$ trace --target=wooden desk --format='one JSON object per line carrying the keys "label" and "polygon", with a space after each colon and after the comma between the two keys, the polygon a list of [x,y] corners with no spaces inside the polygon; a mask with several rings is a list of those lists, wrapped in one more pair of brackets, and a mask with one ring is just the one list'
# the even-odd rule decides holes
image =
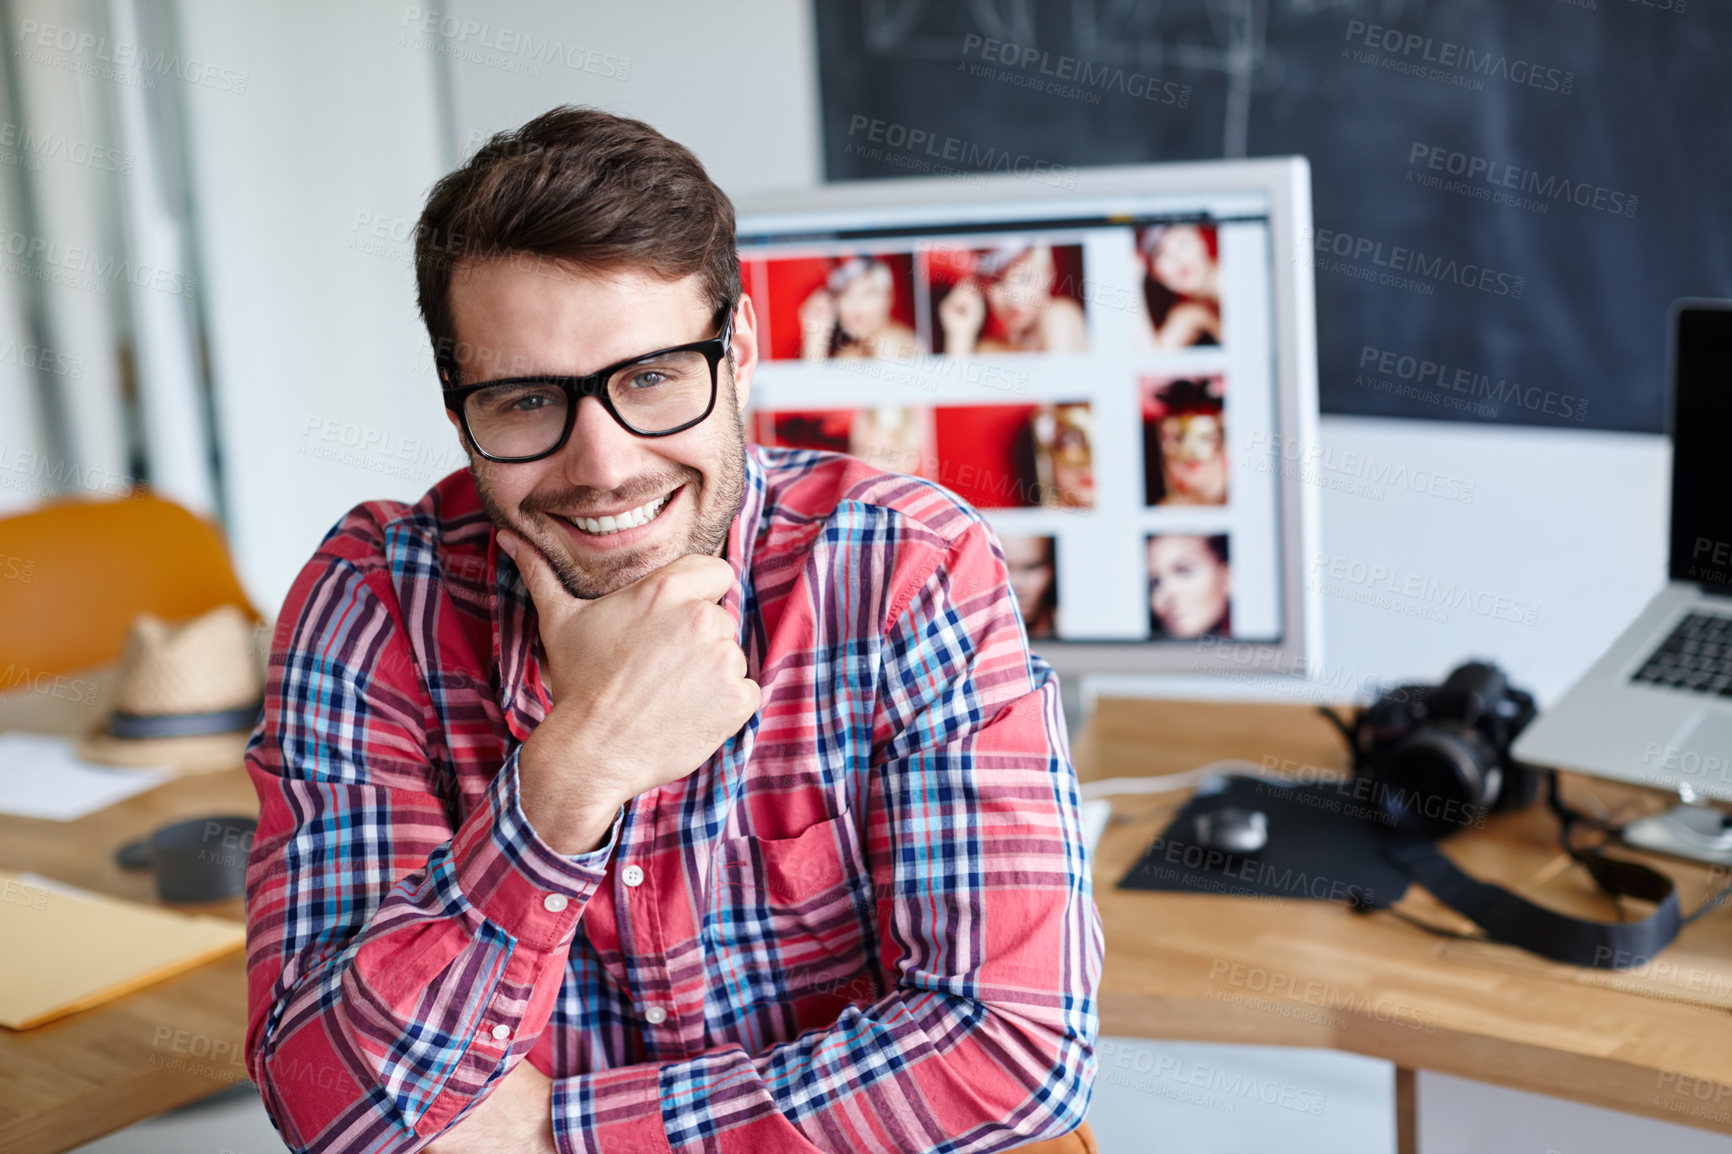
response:
{"label": "wooden desk", "polygon": [[[1591,971],[1551,963],[1509,948],[1440,940],[1386,915],[1363,917],[1326,904],[1118,890],[1114,887],[1186,797],[1120,797],[1095,861],[1096,898],[1106,924],[1107,954],[1101,1001],[1103,1033],[1154,1038],[1325,1047],[1383,1058],[1396,1063],[1405,1149],[1412,1149],[1412,1070],[1425,1068],[1732,1134],[1732,911],[1713,914],[1691,926],[1655,964],[1632,972]],[[22,1154],[65,1150],[240,1081],[245,996],[243,956],[237,954],[98,1008],[25,1032],[0,1031],[0,1150]],[[1346,764],[1339,737],[1308,707],[1102,700],[1074,746],[1082,779],[1185,771],[1221,757],[1278,758],[1329,769]],[[112,849],[167,822],[210,812],[256,813],[251,785],[236,772],[177,780],[71,824],[0,816],[0,867],[26,869],[116,896],[151,901],[151,878],[114,867]],[[1454,838],[1449,852],[1466,868],[1569,912],[1610,918],[1615,912],[1558,853],[1553,820],[1539,807]],[[0,698],[0,728],[69,733],[95,722],[102,707],[27,692]],[[1573,801],[1631,815],[1664,807],[1661,795],[1571,776],[1565,788]],[[1708,891],[1707,869],[1647,856],[1677,879],[1688,910]],[[1436,924],[1467,930],[1467,924],[1416,889],[1401,907]],[[242,917],[238,898],[218,911]]]}
{"label": "wooden desk", "polygon": [[[246,1079],[241,1053],[245,1024],[244,953],[239,952],[96,1008],[21,1033],[0,1028],[0,1149],[11,1154],[64,1151]],[[115,848],[175,820],[215,813],[257,814],[257,802],[249,783],[238,766],[233,772],[177,779],[73,823],[0,816],[0,867],[28,870],[92,890],[146,902],[155,901],[150,873],[121,871],[112,861]],[[0,730],[73,733],[96,723],[106,710],[106,693],[99,689],[93,703],[83,683],[40,694],[27,691],[0,697]],[[199,910],[243,919],[243,901],[238,898]]]}
{"label": "wooden desk", "polygon": [[[1163,1039],[1321,1047],[1380,1057],[1396,1064],[1400,1149],[1413,1150],[1413,1071],[1422,1068],[1732,1134],[1732,908],[1711,913],[1689,927],[1653,964],[1619,973],[1556,964],[1512,948],[1439,939],[1387,914],[1364,916],[1321,902],[1118,890],[1116,885],[1190,794],[1115,797],[1113,819],[1099,845],[1093,876],[1107,940],[1101,1009],[1103,1033]],[[1101,699],[1074,750],[1081,780],[1186,771],[1219,758],[1284,758],[1311,767],[1345,768],[1342,739],[1310,706],[1214,704]],[[1614,921],[1617,911],[1558,850],[1556,822],[1542,805],[1455,836],[1447,850],[1466,870],[1566,912]],[[1566,774],[1565,796],[1579,807],[1632,816],[1665,808],[1665,798],[1648,791]],[[1633,853],[1675,877],[1686,913],[1710,891],[1709,867]],[[1471,925],[1415,888],[1399,907],[1434,924],[1468,932]]]}

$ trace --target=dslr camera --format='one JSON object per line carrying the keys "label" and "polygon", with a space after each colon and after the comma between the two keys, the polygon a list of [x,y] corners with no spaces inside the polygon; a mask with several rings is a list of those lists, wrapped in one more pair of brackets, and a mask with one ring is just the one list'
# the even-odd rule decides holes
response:
{"label": "dslr camera", "polygon": [[1327,712],[1349,742],[1356,776],[1372,783],[1369,792],[1385,823],[1401,833],[1436,840],[1464,826],[1482,824],[1487,813],[1519,809],[1533,801],[1541,774],[1511,757],[1510,746],[1537,713],[1532,695],[1510,685],[1505,673],[1490,663],[1472,662],[1456,668],[1440,686],[1404,685],[1382,692],[1370,706],[1359,709],[1350,724]]}

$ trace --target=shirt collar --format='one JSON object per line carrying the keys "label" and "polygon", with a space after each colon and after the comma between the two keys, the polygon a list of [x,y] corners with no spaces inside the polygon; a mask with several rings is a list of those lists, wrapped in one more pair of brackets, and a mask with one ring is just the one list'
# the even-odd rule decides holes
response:
{"label": "shirt collar", "polygon": [[[496,526],[489,536],[487,555],[489,586],[492,591],[493,647],[500,673],[500,702],[508,730],[521,743],[545,717],[552,703],[541,674],[543,653],[535,607],[518,569],[499,547]],[[721,602],[736,622],[736,639],[744,647],[745,627],[743,606],[750,604],[746,596],[765,498],[764,470],[758,446],[748,443],[745,447],[745,484],[741,507],[730,524],[726,541],[726,557],[735,574],[735,581]]]}

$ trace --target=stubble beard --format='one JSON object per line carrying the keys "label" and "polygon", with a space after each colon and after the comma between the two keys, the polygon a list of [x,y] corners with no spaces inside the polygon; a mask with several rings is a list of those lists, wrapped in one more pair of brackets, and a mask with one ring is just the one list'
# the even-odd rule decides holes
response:
{"label": "stubble beard", "polygon": [[[596,599],[633,583],[683,555],[717,555],[746,493],[744,422],[729,387],[725,400],[719,396],[715,416],[732,416],[730,435],[718,456],[716,467],[707,478],[697,469],[686,466],[619,491],[601,491],[585,487],[533,493],[518,504],[519,518],[509,514],[496,498],[478,459],[471,455],[471,470],[485,512],[497,529],[509,529],[533,545],[549,563],[568,595],[581,599]],[[603,504],[633,507],[682,485],[696,512],[686,537],[665,560],[642,549],[580,566],[568,551],[566,530],[549,524],[553,510],[585,508]]]}

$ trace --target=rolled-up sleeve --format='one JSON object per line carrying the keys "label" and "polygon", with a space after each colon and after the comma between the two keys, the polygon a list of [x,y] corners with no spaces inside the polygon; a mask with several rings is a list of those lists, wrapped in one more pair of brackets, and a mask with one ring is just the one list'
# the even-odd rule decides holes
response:
{"label": "rolled-up sleeve", "polygon": [[294,1150],[416,1150],[448,1126],[533,1046],[547,1023],[577,922],[605,873],[620,821],[600,848],[584,855],[562,856],[536,836],[519,803],[516,748],[510,748],[482,803],[458,825],[450,818],[436,715],[402,626],[388,571],[364,568],[327,547],[303,570],[286,601],[273,647],[264,712],[245,759],[262,808],[248,873],[248,1068],[284,1141]]}

